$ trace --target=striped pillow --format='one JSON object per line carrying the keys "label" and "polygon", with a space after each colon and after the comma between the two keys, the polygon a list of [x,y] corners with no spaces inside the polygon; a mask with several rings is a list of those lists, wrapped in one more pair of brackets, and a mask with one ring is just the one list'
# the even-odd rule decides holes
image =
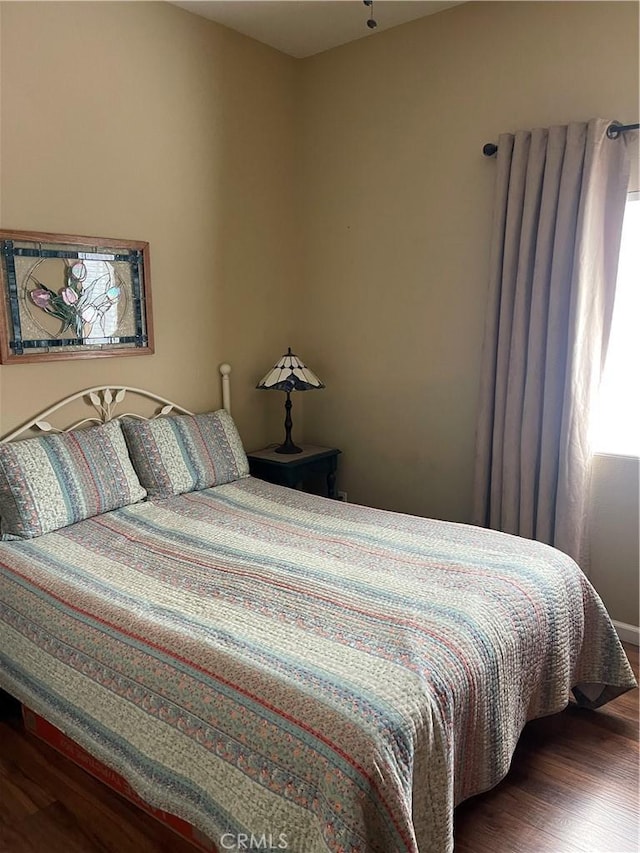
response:
{"label": "striped pillow", "polygon": [[132,461],[141,482],[150,497],[165,497],[224,484],[249,475],[248,461],[237,429],[230,415],[224,409],[216,412],[192,416],[184,415],[164,417],[148,421],[124,418],[122,424]]}
{"label": "striped pillow", "polygon": [[119,421],[112,421],[100,426],[0,445],[0,511],[2,539],[29,539],[88,518],[141,500],[147,495],[132,467]]}

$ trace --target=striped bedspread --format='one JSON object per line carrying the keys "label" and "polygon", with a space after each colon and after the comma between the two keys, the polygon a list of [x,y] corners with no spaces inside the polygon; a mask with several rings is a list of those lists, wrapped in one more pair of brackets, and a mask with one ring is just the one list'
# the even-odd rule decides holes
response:
{"label": "striped bedspread", "polygon": [[535,542],[467,526],[409,517],[325,500],[247,478],[224,486],[120,509],[29,541],[0,543],[0,684],[104,762],[121,773],[148,802],[191,821],[224,850],[253,835],[260,849],[285,849],[299,853],[395,853],[401,851],[444,853],[453,849],[453,808],[460,800],[494,786],[505,774],[524,722],[563,709],[574,686],[580,702],[596,706],[634,686],[634,678],[602,603],[575,564],[560,552]]}

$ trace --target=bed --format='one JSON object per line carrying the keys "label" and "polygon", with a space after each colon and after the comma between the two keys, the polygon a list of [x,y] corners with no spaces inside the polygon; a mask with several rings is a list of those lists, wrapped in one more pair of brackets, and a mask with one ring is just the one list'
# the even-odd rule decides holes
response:
{"label": "bed", "polygon": [[[190,412],[144,391],[161,405],[156,420],[122,419],[142,430],[135,469],[147,497],[129,483],[131,502],[51,529],[33,512],[36,535],[0,542],[0,685],[119,775],[148,803],[190,822],[222,849],[287,849],[296,853],[450,853],[453,849],[453,810],[458,803],[497,784],[507,772],[518,737],[527,721],[562,710],[570,700],[593,709],[637,685],[605,607],[572,559],[543,544],[488,530],[355,506],[268,484],[250,477],[228,419],[211,440],[228,440],[227,457],[206,460],[225,482],[168,495],[147,486],[163,460],[150,450],[154,430],[171,429]],[[115,407],[133,390],[102,388],[73,396],[92,399],[112,433],[121,428]],[[3,445],[2,470],[11,482],[15,433]],[[33,419],[50,432],[49,413]],[[202,485],[201,472],[191,470],[192,482]],[[127,451],[136,460],[136,445],[127,439]],[[199,448],[211,456],[211,442]]]}

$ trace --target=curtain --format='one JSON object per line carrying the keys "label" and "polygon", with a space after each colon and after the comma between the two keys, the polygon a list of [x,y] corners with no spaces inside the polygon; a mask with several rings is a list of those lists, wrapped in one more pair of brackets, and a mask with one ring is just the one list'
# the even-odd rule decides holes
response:
{"label": "curtain", "polygon": [[545,542],[565,551],[584,567],[587,561],[587,514],[592,454],[589,441],[589,413],[599,384],[610,328],[622,226],[629,173],[629,162],[622,135],[614,141],[605,136],[610,121],[596,119],[589,122],[501,135],[498,143],[496,193],[490,266],[489,306],[486,321],[477,438],[473,514],[474,523]]}

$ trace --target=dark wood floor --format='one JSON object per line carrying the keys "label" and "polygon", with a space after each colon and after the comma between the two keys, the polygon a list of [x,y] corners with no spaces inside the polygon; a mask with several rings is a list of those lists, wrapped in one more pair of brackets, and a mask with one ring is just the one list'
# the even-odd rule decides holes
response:
{"label": "dark wood floor", "polygon": [[[494,789],[461,805],[456,813],[456,853],[630,853],[638,851],[638,690],[634,690],[594,713],[569,708],[561,714],[529,724],[522,735],[508,777]],[[89,776],[52,749],[25,732],[17,715],[6,713],[0,723],[0,853],[194,853],[195,848]],[[638,647],[626,646],[631,661],[638,674]]]}

